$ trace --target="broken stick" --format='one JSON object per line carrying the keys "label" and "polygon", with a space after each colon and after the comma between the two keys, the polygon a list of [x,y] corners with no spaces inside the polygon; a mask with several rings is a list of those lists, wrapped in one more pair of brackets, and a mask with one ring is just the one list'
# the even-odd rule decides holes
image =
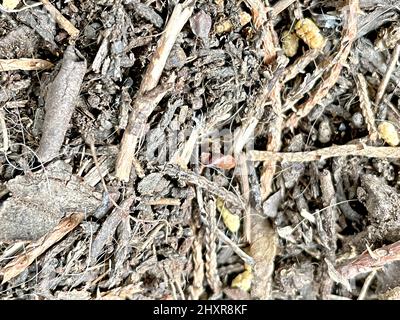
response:
{"label": "broken stick", "polygon": [[0,272],[3,276],[2,284],[6,283],[11,279],[17,276],[21,273],[34,261],[49,248],[54,244],[61,240],[65,236],[82,222],[86,214],[79,212],[71,215],[61,220],[59,224],[55,227],[53,231],[39,239],[39,240],[31,243],[26,249],[26,250],[0,270]]}
{"label": "broken stick", "polygon": [[79,30],[67,19],[60,13],[58,9],[51,4],[49,0],[41,0],[41,2],[46,9],[50,14],[63,29],[73,38],[77,38],[79,34]]}
{"label": "broken stick", "polygon": [[395,242],[395,243],[382,247],[370,252],[366,251],[360,255],[354,260],[345,265],[338,268],[338,271],[344,278],[349,279],[353,278],[359,274],[369,272],[381,267],[389,263],[400,260],[400,241]]}
{"label": "broken stick", "polygon": [[249,161],[264,161],[269,160],[293,162],[307,162],[321,160],[334,157],[355,156],[377,158],[400,158],[400,147],[380,147],[368,146],[361,144],[356,144],[352,145],[336,145],[329,147],[311,151],[299,152],[277,152],[253,150],[247,153]]}
{"label": "broken stick", "polygon": [[133,110],[131,113],[128,124],[122,139],[119,153],[116,162],[116,177],[122,181],[128,181],[133,163],[137,144],[141,137],[144,131],[144,127],[148,118],[158,104],[168,91],[172,89],[172,84],[168,84],[157,87],[146,94],[138,96],[135,100],[133,106]]}
{"label": "broken stick", "polygon": [[[157,45],[142,81],[138,94],[137,100],[144,99],[143,95],[152,90],[156,87],[163,71],[165,64],[178,35],[192,14],[194,8],[195,0],[188,0],[181,4],[179,2],[175,7],[164,32]],[[132,132],[135,127],[139,128],[136,121],[136,115],[141,114],[135,109],[142,104],[134,101],[134,110],[130,117],[128,127],[124,133],[116,164],[116,177],[122,181],[128,182],[138,138],[138,132]],[[143,110],[151,109],[151,112],[146,112],[147,116],[142,118],[140,128],[146,122],[148,117],[168,90],[161,96],[155,93],[151,104],[153,107],[152,109],[147,106]]]}
{"label": "broken stick", "polygon": [[53,63],[50,62],[45,60],[39,59],[19,58],[21,59],[0,59],[0,72],[3,71],[26,70],[26,71],[37,70],[44,70],[53,67]]}

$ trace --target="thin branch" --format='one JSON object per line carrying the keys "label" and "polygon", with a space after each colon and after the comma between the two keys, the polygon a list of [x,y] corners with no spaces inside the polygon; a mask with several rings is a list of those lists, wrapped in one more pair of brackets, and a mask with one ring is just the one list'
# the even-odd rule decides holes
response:
{"label": "thin branch", "polygon": [[321,160],[334,157],[354,156],[376,158],[400,158],[400,147],[380,147],[368,146],[361,144],[356,144],[352,145],[347,145],[333,146],[316,150],[303,152],[281,152],[261,151],[255,150],[247,152],[248,160],[253,161],[271,161],[269,160],[292,162],[305,162]]}

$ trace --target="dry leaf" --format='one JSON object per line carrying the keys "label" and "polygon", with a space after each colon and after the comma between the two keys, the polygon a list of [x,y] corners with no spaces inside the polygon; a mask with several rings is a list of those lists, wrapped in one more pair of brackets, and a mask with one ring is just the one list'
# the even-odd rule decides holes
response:
{"label": "dry leaf", "polygon": [[235,167],[236,165],[236,161],[234,157],[230,155],[224,156],[215,157],[211,160],[211,154],[209,153],[202,153],[200,157],[201,161],[201,163],[207,166],[211,166],[216,167],[222,169],[229,170]]}
{"label": "dry leaf", "polygon": [[230,231],[234,233],[238,231],[240,227],[240,217],[236,215],[231,213],[224,205],[224,201],[222,199],[218,198],[216,203],[218,211],[220,212],[224,223],[228,229]]}

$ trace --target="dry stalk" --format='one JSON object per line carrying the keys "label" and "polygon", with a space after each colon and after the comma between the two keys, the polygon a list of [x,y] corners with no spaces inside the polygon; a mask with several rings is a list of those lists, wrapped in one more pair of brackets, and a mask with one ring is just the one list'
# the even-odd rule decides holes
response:
{"label": "dry stalk", "polygon": [[[313,61],[317,58],[320,53],[320,50],[315,49],[311,49],[306,52],[300,57],[296,59],[293,63],[285,69],[283,76],[283,83],[285,83],[295,78],[299,73],[303,73],[305,68]],[[312,78],[315,79],[314,75]]]}
{"label": "dry stalk", "polygon": [[45,8],[61,27],[62,28],[74,39],[76,39],[77,38],[79,34],[79,30],[67,19],[59,12],[57,8],[56,8],[51,4],[49,0],[40,0]]}
{"label": "dry stalk", "polygon": [[46,113],[44,122],[42,135],[37,153],[40,160],[44,162],[48,161],[57,156],[62,145],[75,107],[75,103],[80,91],[87,65],[86,61],[80,53],[71,44],[65,51],[60,70],[54,80],[49,86],[45,98],[45,109]]}
{"label": "dry stalk", "polygon": [[375,105],[379,105],[385,93],[388,84],[392,75],[396,68],[397,63],[400,55],[400,43],[397,43],[394,49],[393,50],[391,57],[390,62],[387,68],[384,76],[378,88],[375,98]]}
{"label": "dry stalk", "polygon": [[[158,83],[166,63],[167,59],[176,40],[180,32],[192,14],[194,8],[195,0],[188,0],[181,4],[179,3],[175,6],[165,30],[158,42],[157,47],[146,70],[146,72],[142,80],[137,99],[135,100],[133,110],[130,117],[128,127],[124,133],[116,164],[116,177],[122,181],[128,181],[140,132],[148,117],[164,95],[158,97],[154,96],[152,101],[147,101],[145,105],[141,105],[137,101],[143,98],[149,92],[155,89]],[[151,104],[152,108],[149,108],[147,104]],[[139,116],[139,121],[136,120]]]}
{"label": "dry stalk", "polygon": [[162,172],[166,174],[171,177],[176,178],[177,180],[196,185],[197,186],[219,197],[224,199],[226,202],[230,203],[239,208],[243,208],[243,202],[241,198],[237,195],[226,189],[217,185],[206,178],[188,170],[184,170],[179,167],[175,165],[168,164],[161,168]]}
{"label": "dry stalk", "polygon": [[34,261],[49,248],[60,240],[82,222],[85,216],[85,213],[77,212],[79,213],[74,213],[67,217],[61,220],[59,224],[52,231],[36,241],[29,244],[24,252],[19,255],[0,270],[0,272],[3,276],[2,284],[17,276],[27,268]]}
{"label": "dry stalk", "polygon": [[355,78],[356,85],[360,100],[360,106],[366,122],[368,131],[369,131],[369,136],[372,141],[375,141],[378,137],[378,133],[377,128],[375,124],[375,117],[369,97],[367,87],[367,83],[364,76],[360,73],[358,73]]}
{"label": "dry stalk", "polygon": [[247,161],[246,157],[244,153],[240,153],[238,156],[238,165],[239,175],[241,186],[242,195],[246,205],[244,214],[243,223],[243,231],[244,237],[247,242],[251,243],[251,216],[250,195],[250,191],[249,174],[247,165]]}
{"label": "dry stalk", "polygon": [[205,245],[206,249],[205,256],[205,261],[206,277],[209,284],[214,293],[214,294],[218,295],[221,291],[222,283],[219,276],[218,272],[217,255],[217,243],[216,245],[217,237],[217,230],[216,209],[216,205],[214,200],[210,200],[208,203],[207,209],[209,224],[205,226]]}
{"label": "dry stalk", "polygon": [[400,261],[400,241],[395,242],[395,243],[382,247],[370,252],[366,251],[360,255],[352,261],[338,268],[338,272],[346,279],[351,279],[358,275],[362,273],[370,272],[387,264],[396,261]]}
{"label": "dry stalk", "polygon": [[174,8],[174,9],[162,36],[158,41],[156,50],[152,56],[151,60],[147,68],[140,87],[139,92],[141,94],[148,92],[156,87],[163,71],[165,64],[178,35],[192,14],[194,8],[195,0],[188,0],[181,4],[179,2]]}
{"label": "dry stalk", "polygon": [[274,62],[276,58],[277,46],[279,41],[277,36],[274,30],[272,19],[267,19],[267,12],[273,10],[269,5],[268,1],[265,1],[265,5],[261,0],[246,0],[251,10],[255,27],[261,31],[261,37],[263,45],[264,55],[264,64],[270,64]]}
{"label": "dry stalk", "polygon": [[131,112],[128,125],[125,131],[121,142],[119,151],[116,162],[116,176],[119,180],[128,182],[132,166],[134,162],[136,148],[138,143],[144,132],[144,128],[148,118],[160,101],[172,88],[172,84],[167,84],[165,85],[161,85],[143,95],[138,96],[135,100],[133,106],[133,111]]}
{"label": "dry stalk", "polygon": [[274,16],[276,16],[280,14],[282,12],[288,7],[296,1],[298,0],[281,0],[272,6],[273,12],[272,12]]}
{"label": "dry stalk", "polygon": [[189,288],[189,290],[192,300],[198,300],[204,291],[203,283],[204,277],[204,263],[202,254],[203,232],[199,231],[196,236],[194,240],[192,245],[193,259],[194,268],[193,269],[193,280],[192,284]]}
{"label": "dry stalk", "polygon": [[[270,123],[268,141],[266,150],[269,151],[276,152],[280,150],[282,143],[281,143],[283,124],[284,122],[283,117],[281,95],[281,85],[278,83],[276,83],[272,90],[270,97],[275,117]],[[269,159],[263,162],[263,166],[261,172],[260,182],[261,186],[261,197],[262,201],[266,200],[272,191],[272,185],[273,177],[275,173],[276,169],[276,163],[273,159]]]}
{"label": "dry stalk", "polygon": [[243,251],[243,250],[239,248],[237,244],[234,242],[220,230],[218,228],[218,236],[220,240],[229,245],[234,252],[247,264],[251,266],[253,266],[255,263],[254,259]]}
{"label": "dry stalk", "polygon": [[281,152],[260,151],[254,150],[247,153],[248,160],[253,161],[264,161],[272,159],[276,161],[299,162],[317,161],[334,157],[357,156],[361,157],[382,158],[400,158],[400,147],[380,147],[368,146],[361,144],[356,144],[352,145],[337,145],[312,151],[287,153]]}
{"label": "dry stalk", "polygon": [[329,72],[327,76],[311,94],[310,98],[298,108],[297,112],[292,114],[287,121],[286,126],[292,128],[296,127],[300,119],[308,115],[311,110],[319,103],[320,103],[337,81],[343,66],[345,63],[350,52],[352,44],[356,38],[357,32],[357,15],[359,11],[359,0],[349,0],[347,19],[347,24],[343,31],[343,35],[338,53],[332,60],[328,68]]}
{"label": "dry stalk", "polygon": [[[325,248],[324,253],[326,258],[334,265],[335,259],[335,253],[337,248],[336,241],[337,243],[336,222],[337,218],[336,201],[336,193],[333,185],[331,173],[327,170],[325,170],[319,175],[323,204],[326,210],[320,212],[320,214],[317,218],[317,225],[321,224],[319,228],[320,234],[320,238]],[[333,282],[326,269],[323,272],[323,278],[321,288],[321,295],[324,300],[331,294],[333,286]]]}

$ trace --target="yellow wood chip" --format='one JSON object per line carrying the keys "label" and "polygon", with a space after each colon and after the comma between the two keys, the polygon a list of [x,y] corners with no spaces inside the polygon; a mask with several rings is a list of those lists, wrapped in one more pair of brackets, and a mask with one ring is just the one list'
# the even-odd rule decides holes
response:
{"label": "yellow wood chip", "polygon": [[240,226],[240,217],[236,215],[231,213],[224,205],[224,201],[223,200],[219,198],[216,203],[218,211],[219,211],[222,217],[224,223],[228,230],[234,233],[238,231]]}
{"label": "yellow wood chip", "polygon": [[382,139],[388,144],[392,146],[396,146],[399,145],[400,141],[399,135],[397,129],[392,123],[386,121],[379,123],[378,130],[379,134]]}
{"label": "yellow wood chip", "polygon": [[236,276],[233,280],[231,284],[232,288],[238,288],[244,291],[248,291],[251,289],[251,285],[253,278],[253,276],[251,268],[249,265],[245,265],[245,271]]}
{"label": "yellow wood chip", "polygon": [[293,57],[297,53],[299,45],[299,39],[296,34],[286,30],[287,31],[283,31],[281,40],[282,44],[282,47],[284,52],[287,57]]}
{"label": "yellow wood chip", "polygon": [[324,47],[325,43],[325,39],[321,33],[319,28],[318,27],[311,19],[307,18],[299,20],[296,24],[295,28],[297,36],[303,40],[311,49],[321,49]]}
{"label": "yellow wood chip", "polygon": [[5,9],[10,10],[11,10],[15,9],[18,5],[20,1],[21,0],[3,0],[2,3],[2,5]]}

